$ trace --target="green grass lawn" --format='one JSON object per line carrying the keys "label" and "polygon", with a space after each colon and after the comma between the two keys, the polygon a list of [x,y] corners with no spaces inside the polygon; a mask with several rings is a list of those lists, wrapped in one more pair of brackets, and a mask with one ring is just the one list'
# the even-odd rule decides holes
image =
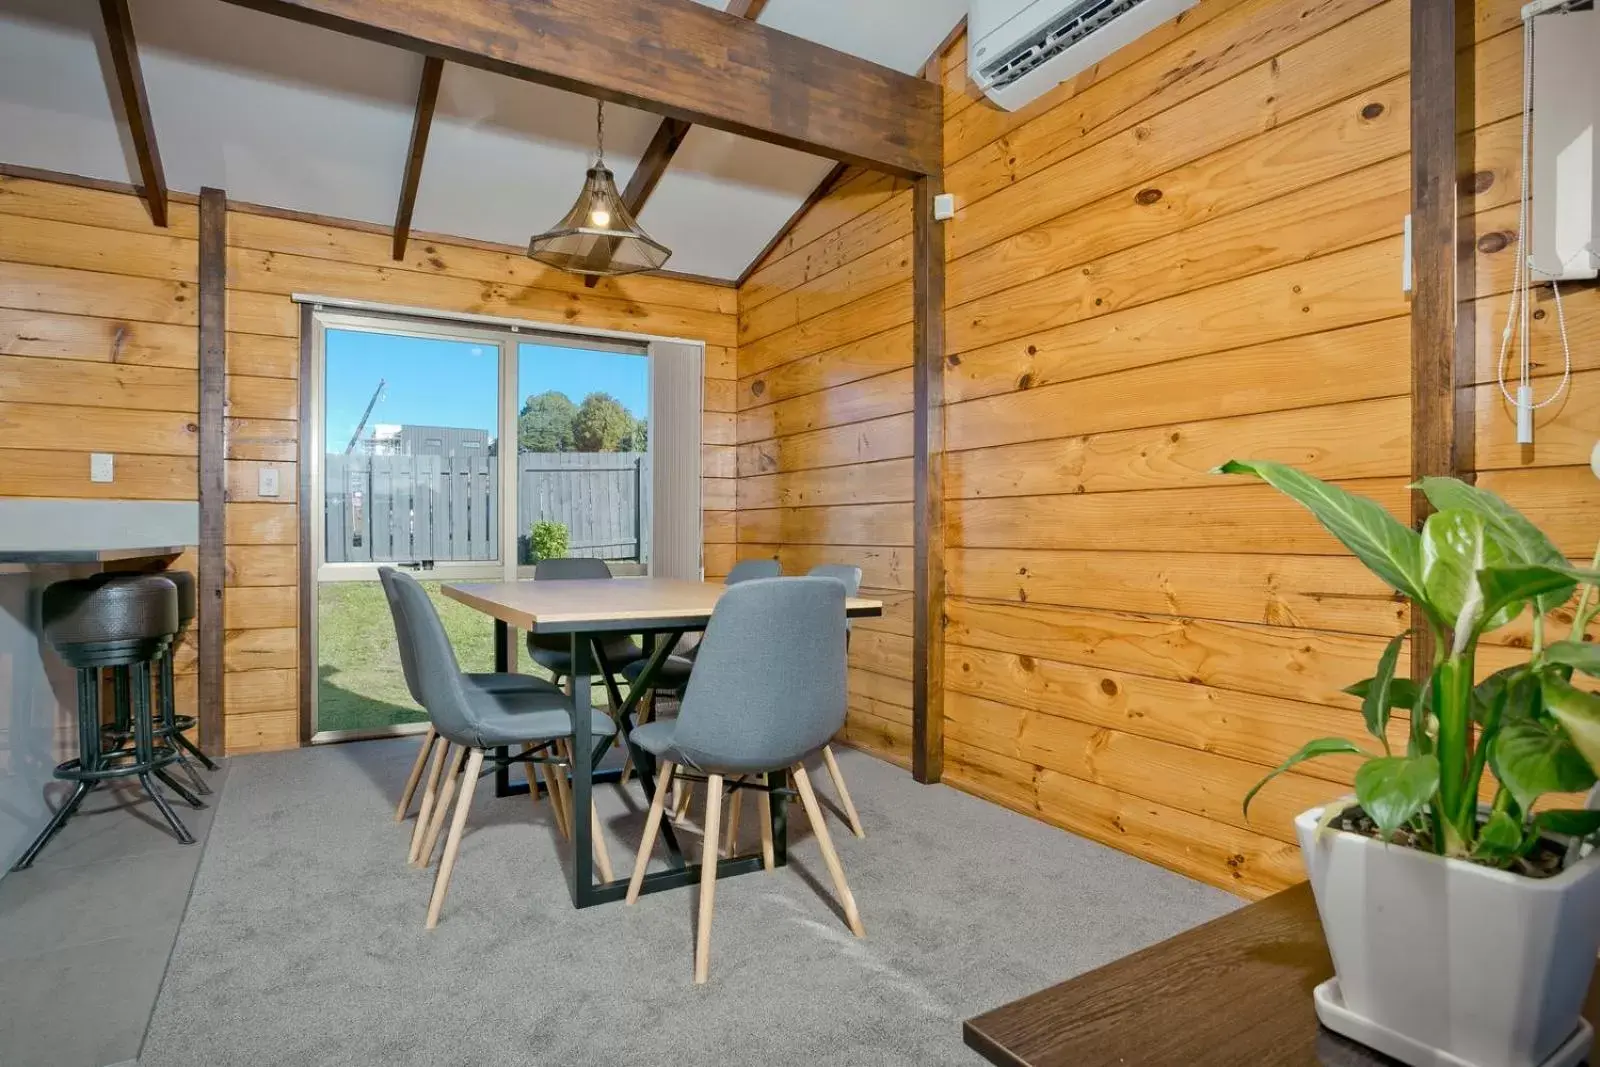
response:
{"label": "green grass lawn", "polygon": [[[392,616],[379,581],[324,583],[318,589],[319,680],[316,729],[320,731],[380,730],[394,725],[425,721],[426,715],[410,698],[399,661]],[[439,594],[439,581],[420,582],[435,605],[464,672],[488,672],[494,670],[493,621],[485,615]],[[527,662],[525,649],[519,663],[521,669],[548,677],[547,672]],[[597,684],[593,699],[597,706],[605,706],[604,687]]]}

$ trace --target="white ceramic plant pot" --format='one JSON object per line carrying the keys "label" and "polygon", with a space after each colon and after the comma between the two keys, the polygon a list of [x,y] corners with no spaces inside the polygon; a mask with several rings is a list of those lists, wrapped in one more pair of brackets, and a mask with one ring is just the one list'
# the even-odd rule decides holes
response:
{"label": "white ceramic plant pot", "polygon": [[1537,1067],[1574,1033],[1600,948],[1600,850],[1553,878],[1534,879],[1334,830],[1315,833],[1322,808],[1300,814],[1295,825],[1336,972],[1344,1008],[1374,1024],[1466,1062],[1497,1067]]}

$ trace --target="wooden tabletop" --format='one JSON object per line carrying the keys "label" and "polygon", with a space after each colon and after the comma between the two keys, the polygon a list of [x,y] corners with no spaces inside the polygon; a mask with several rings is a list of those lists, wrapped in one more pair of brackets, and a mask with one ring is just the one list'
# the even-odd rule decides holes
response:
{"label": "wooden tabletop", "polygon": [[[1295,887],[1072,980],[966,1021],[965,1043],[993,1063],[1010,1067],[1164,1067],[1168,1065],[1323,1065],[1327,1067],[1376,1067],[1394,1062],[1320,1027],[1314,1012],[1312,989],[1334,973],[1308,882]],[[1600,983],[1591,984],[1584,1016],[1600,1024]]]}
{"label": "wooden tabletop", "polygon": [[[615,579],[495,582],[446,584],[440,588],[444,595],[520,629],[544,633],[703,625],[727,586],[717,583],[673,579],[624,577]],[[882,615],[882,601],[852,596],[846,603],[847,615],[855,617]]]}

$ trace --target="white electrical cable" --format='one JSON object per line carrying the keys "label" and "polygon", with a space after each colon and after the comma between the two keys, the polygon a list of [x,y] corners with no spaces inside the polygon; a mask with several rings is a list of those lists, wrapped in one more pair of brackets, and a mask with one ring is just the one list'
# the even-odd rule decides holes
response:
{"label": "white electrical cable", "polygon": [[[1528,233],[1531,205],[1532,134],[1535,16],[1524,13],[1524,88],[1521,156],[1521,189],[1514,275],[1507,321],[1503,334],[1497,369],[1497,383],[1504,397],[1518,412],[1518,441],[1526,444],[1532,441],[1532,413],[1556,401],[1571,383],[1571,352],[1558,279],[1535,268]],[[1536,271],[1550,278],[1564,360],[1562,377],[1555,390],[1544,401],[1534,402],[1532,380],[1531,295]],[[1507,389],[1506,364],[1514,332],[1519,342],[1519,382],[1516,397]]]}

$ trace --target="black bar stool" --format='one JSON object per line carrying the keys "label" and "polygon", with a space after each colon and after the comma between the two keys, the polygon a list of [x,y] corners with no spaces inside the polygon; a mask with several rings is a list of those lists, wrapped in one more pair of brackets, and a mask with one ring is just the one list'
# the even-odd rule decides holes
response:
{"label": "black bar stool", "polygon": [[174,659],[178,642],[196,615],[196,588],[194,576],[190,572],[167,570],[158,573],[173,583],[177,591],[179,631],[166,653],[161,657],[159,668],[160,694],[159,716],[154,723],[154,735],[158,742],[164,742],[177,749],[177,761],[184,769],[200,794],[207,795],[213,791],[196,772],[185,754],[191,755],[210,771],[216,771],[216,764],[189,740],[184,732],[194,728],[198,719],[193,715],[177,715],[175,704]]}
{"label": "black bar stool", "polygon": [[[93,789],[105,781],[136,776],[181,843],[193,843],[193,837],[177,817],[154,779],[159,778],[195,809],[205,805],[163,770],[179,756],[172,744],[156,742],[151,704],[151,663],[168,651],[179,628],[178,593],[173,581],[159,575],[102,575],[51,584],[43,594],[44,633],[65,662],[77,670],[78,694],[79,755],[56,766],[54,777],[77,783],[72,794],[12,868],[27,869]],[[103,744],[100,701],[102,668],[112,670],[116,721],[130,724],[132,745],[107,751]]]}

